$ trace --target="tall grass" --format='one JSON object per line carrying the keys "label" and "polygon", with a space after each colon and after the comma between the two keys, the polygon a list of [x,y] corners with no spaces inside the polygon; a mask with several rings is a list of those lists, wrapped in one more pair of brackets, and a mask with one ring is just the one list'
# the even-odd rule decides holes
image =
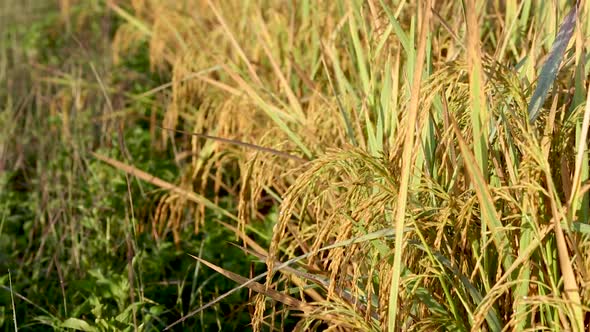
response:
{"label": "tall grass", "polygon": [[[151,107],[150,127],[154,146],[170,151],[181,174],[175,179],[162,179],[126,153],[107,156],[100,150],[92,155],[127,176],[126,182],[149,183],[165,190],[149,223],[134,219],[126,238],[136,238],[143,229],[161,241],[170,233],[176,246],[186,246],[186,227],[197,234],[208,231],[214,218],[234,233],[246,258],[258,262],[247,277],[228,264],[214,263],[185,248],[197,261],[238,284],[220,297],[194,302],[165,326],[175,329],[248,287],[252,297],[251,320],[252,329],[422,331],[587,330],[588,288],[588,159],[586,146],[590,113],[586,84],[587,70],[588,3],[467,0],[463,2],[358,0],[280,2],[188,0],[181,1],[135,0],[101,4],[120,22],[112,41],[113,60],[120,61],[128,54],[144,53],[152,72],[170,76],[170,83],[122,94],[128,109]],[[97,90],[108,99],[115,93],[101,83]],[[110,104],[107,118],[116,117],[119,108]],[[129,201],[137,196],[129,190]]]}

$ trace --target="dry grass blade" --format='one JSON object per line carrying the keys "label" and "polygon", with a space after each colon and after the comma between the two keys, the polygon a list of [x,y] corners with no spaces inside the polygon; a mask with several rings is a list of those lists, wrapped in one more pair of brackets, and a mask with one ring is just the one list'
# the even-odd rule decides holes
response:
{"label": "dry grass blade", "polygon": [[271,154],[303,163],[308,162],[308,160],[282,151],[258,145],[240,141],[226,138],[220,137],[199,133],[194,133],[175,129],[167,128],[160,127],[161,129],[184,134],[212,140],[220,142],[238,146],[247,148]]}
{"label": "dry grass blade", "polygon": [[255,282],[250,282],[248,278],[243,277],[232,272],[224,269],[198,257],[189,254],[191,257],[237,283],[241,284],[248,288],[260,293],[261,293],[294,309],[304,311],[311,311],[314,307],[292,297],[274,290],[272,289],[267,289],[262,284]]}
{"label": "dry grass blade", "polygon": [[[308,312],[313,311],[313,306],[298,300],[292,297],[274,290],[268,289],[263,285],[252,280],[241,276],[230,271],[226,270],[211,263],[196,256],[188,254],[193,258],[203,264],[241,285],[240,288],[246,287],[257,292],[265,295],[276,301],[278,301],[292,308],[293,309]],[[199,312],[216,303],[216,300],[201,307],[188,314],[166,327],[164,330],[168,330],[173,327],[198,313]]]}
{"label": "dry grass blade", "polygon": [[470,114],[473,132],[474,150],[475,158],[482,173],[484,181],[488,179],[488,168],[487,125],[489,118],[485,96],[485,82],[482,61],[482,56],[479,37],[480,38],[476,0],[469,0],[465,2],[467,33],[467,59],[469,74],[469,86]]}
{"label": "dry grass blade", "polygon": [[215,204],[206,198],[191,191],[186,190],[143,171],[138,169],[135,167],[94,152],[91,154],[98,159],[107,163],[114,167],[138,178],[161,188],[179,194],[196,203],[201,204],[212,210],[216,211],[237,222],[238,218],[224,209]]}
{"label": "dry grass blade", "polygon": [[[311,280],[319,284],[325,284],[325,280],[324,280],[319,277],[303,272],[291,267],[287,266],[283,268],[284,271],[288,271],[296,276],[294,280],[297,286],[302,288],[306,294],[307,294],[314,300],[318,302],[326,300],[314,289],[309,288],[305,289],[304,284],[300,279],[306,279]],[[233,243],[229,243],[232,245],[240,249],[245,253],[253,256],[258,258],[262,261],[265,261],[268,257],[268,253],[261,251],[256,251],[255,247],[253,251],[247,248]],[[274,264],[282,264],[282,262],[277,262]],[[297,280],[297,277],[302,278]]]}
{"label": "dry grass blade", "polygon": [[564,292],[569,303],[567,304],[572,312],[573,318],[569,321],[574,327],[574,331],[579,332],[584,331],[583,324],[583,316],[579,291],[571,259],[570,258],[564,233],[559,220],[555,219],[554,222],[554,229],[556,237],[556,243],[558,251],[559,263],[563,279],[564,287]]}
{"label": "dry grass blade", "polygon": [[399,190],[398,203],[395,216],[395,231],[396,237],[394,257],[388,312],[388,331],[394,332],[396,327],[399,291],[403,252],[403,232],[405,225],[406,212],[411,171],[415,157],[414,150],[415,142],[416,122],[418,115],[420,96],[421,83],[426,54],[426,46],[430,23],[432,1],[425,1],[421,7],[422,19],[416,63],[414,70],[409,111],[406,124],[406,133],[403,147],[401,180]]}
{"label": "dry grass blade", "polygon": [[9,283],[9,287],[10,291],[12,308],[13,316],[13,321],[15,329],[15,331],[18,331],[17,317],[16,312],[16,308],[14,298],[14,293],[12,283],[12,278],[10,270],[8,270]]}
{"label": "dry grass blade", "polygon": [[586,153],[586,139],[588,135],[590,123],[590,89],[587,94],[584,116],[582,125],[582,129],[581,138],[577,150],[574,176],[572,182],[573,186],[569,200],[570,205],[575,201],[576,197],[580,195],[580,189],[582,185],[582,180],[581,176],[582,170],[584,157]]}
{"label": "dry grass blade", "polygon": [[[571,306],[575,319],[574,325],[579,332],[583,330],[582,322],[583,318],[583,314],[580,306],[582,302],[580,296],[579,289],[574,271],[574,268],[570,259],[564,233],[559,222],[555,220],[555,229],[561,270],[563,275],[566,298],[572,302]],[[570,211],[568,219],[571,221],[576,212],[574,211],[578,205],[576,203],[579,197],[583,196],[581,190],[582,184],[581,177],[583,165],[582,164],[586,153],[586,145],[590,122],[590,89],[587,94],[584,116],[582,126],[581,138],[578,145],[574,176],[572,182],[573,186],[569,200]]]}

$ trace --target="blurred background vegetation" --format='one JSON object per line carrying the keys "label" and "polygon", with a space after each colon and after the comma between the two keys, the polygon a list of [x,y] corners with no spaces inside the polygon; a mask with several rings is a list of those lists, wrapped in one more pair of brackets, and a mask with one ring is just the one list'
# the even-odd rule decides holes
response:
{"label": "blurred background vegetation", "polygon": [[590,262],[587,134],[590,121],[590,110],[586,109],[589,22],[587,1],[417,1],[355,0],[320,1],[106,0],[0,0],[0,272],[0,327],[3,331],[22,330],[142,331],[179,330],[249,330],[420,331],[587,330],[590,325]]}
{"label": "blurred background vegetation", "polygon": [[[135,51],[126,53],[113,63],[113,37],[123,21],[102,1],[1,1],[0,99],[3,107],[0,117],[0,264],[1,268],[0,325],[4,331],[14,331],[11,295],[16,303],[16,320],[19,330],[39,330],[77,328],[84,330],[161,330],[196,307],[234,287],[233,282],[198,265],[186,252],[194,254],[243,274],[250,273],[250,263],[240,250],[228,245],[235,237],[211,218],[197,235],[189,217],[182,219],[177,244],[169,231],[155,237],[145,228],[153,225],[157,209],[166,200],[166,192],[126,174],[94,158],[91,151],[124,160],[162,179],[173,182],[182,175],[183,162],[175,162],[173,145],[162,147],[154,133],[154,121],[160,121],[162,104],[167,102],[168,92],[143,96],[145,92],[169,82],[172,73],[164,71],[151,71],[147,40],[140,41]],[[181,329],[207,330],[233,330],[249,324],[248,311],[243,307],[248,295],[242,292],[187,320]],[[179,137],[179,146],[189,139]],[[229,201],[220,201],[219,205],[231,205]]]}

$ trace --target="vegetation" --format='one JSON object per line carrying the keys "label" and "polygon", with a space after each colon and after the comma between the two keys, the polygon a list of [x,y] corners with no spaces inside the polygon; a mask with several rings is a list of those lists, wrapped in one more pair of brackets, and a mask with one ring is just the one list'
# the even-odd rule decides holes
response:
{"label": "vegetation", "polygon": [[228,330],[491,331],[584,330],[590,329],[590,228],[589,163],[586,145],[590,120],[587,52],[590,4],[585,1],[433,1],[339,0],[331,1],[91,0],[48,2],[3,1],[0,46],[0,101],[5,109],[0,115],[0,300],[1,330]]}

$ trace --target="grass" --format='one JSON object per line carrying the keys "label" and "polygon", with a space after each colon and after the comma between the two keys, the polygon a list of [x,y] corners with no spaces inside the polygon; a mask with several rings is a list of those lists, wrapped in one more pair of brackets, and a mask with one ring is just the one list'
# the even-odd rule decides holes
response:
{"label": "grass", "polygon": [[5,8],[18,8],[1,30],[0,74],[6,87],[0,93],[6,111],[1,115],[0,162],[2,182],[0,217],[0,264],[6,273],[0,280],[0,321],[5,330],[17,329],[138,330],[307,330],[418,331],[588,330],[588,255],[589,175],[586,143],[590,121],[587,86],[587,2],[469,1],[459,2],[359,0],[275,2],[253,1],[64,1],[41,8],[4,0]]}

